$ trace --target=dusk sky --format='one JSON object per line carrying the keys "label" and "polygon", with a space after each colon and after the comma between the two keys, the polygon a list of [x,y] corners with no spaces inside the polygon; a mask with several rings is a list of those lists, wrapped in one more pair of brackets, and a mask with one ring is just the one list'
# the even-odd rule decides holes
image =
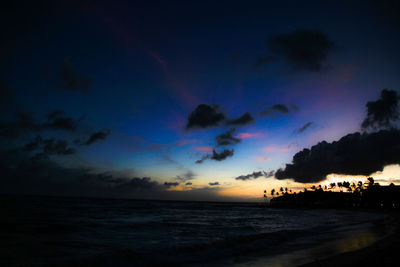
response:
{"label": "dusk sky", "polygon": [[[0,107],[1,193],[191,200],[253,201],[261,198],[265,189],[284,187],[297,191],[314,184],[346,180],[363,180],[371,174],[381,184],[400,183],[400,141],[398,133],[398,91],[400,84],[400,29],[399,4],[395,1],[265,1],[182,1],[112,1],[83,1],[32,2],[11,4],[1,10],[0,76],[1,96]],[[295,154],[326,140],[312,152],[323,157],[307,157],[307,166],[292,161]],[[338,144],[346,143],[340,153],[330,144],[349,134],[354,134]],[[365,156],[365,151],[382,156],[378,158]],[[364,164],[355,161],[361,154]],[[308,166],[316,166],[311,173]]]}

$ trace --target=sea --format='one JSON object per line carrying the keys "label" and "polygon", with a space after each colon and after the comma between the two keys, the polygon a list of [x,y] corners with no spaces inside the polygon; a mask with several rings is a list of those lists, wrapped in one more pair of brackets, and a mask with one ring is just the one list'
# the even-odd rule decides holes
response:
{"label": "sea", "polygon": [[270,257],[298,250],[337,238],[340,233],[373,226],[372,222],[383,219],[385,214],[345,210],[281,209],[267,208],[261,203],[190,202],[182,201],[164,201],[54,197],[2,195],[0,199],[1,216],[0,221],[0,266],[181,266],[240,265],[260,257]]}

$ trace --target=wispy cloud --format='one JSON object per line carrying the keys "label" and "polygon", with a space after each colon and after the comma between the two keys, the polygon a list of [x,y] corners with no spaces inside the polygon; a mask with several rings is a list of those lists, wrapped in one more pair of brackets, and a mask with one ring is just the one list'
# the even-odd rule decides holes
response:
{"label": "wispy cloud", "polygon": [[335,48],[335,43],[329,39],[327,35],[317,30],[298,29],[292,32],[279,34],[270,37],[268,43],[268,49],[271,54],[265,57],[259,57],[255,65],[259,66],[277,61],[277,59],[283,60],[293,68],[294,70],[299,71],[320,72],[326,67],[326,63],[328,56]]}
{"label": "wispy cloud", "polygon": [[314,122],[307,122],[307,123],[303,125],[303,126],[299,128],[294,130],[294,133],[299,134],[307,130],[313,123]]}
{"label": "wispy cloud", "polygon": [[212,154],[209,154],[205,155],[200,159],[195,162],[195,163],[200,164],[204,162],[205,160],[209,159],[217,161],[222,161],[228,158],[228,157],[232,157],[234,154],[234,149],[228,150],[230,149],[225,149],[220,152],[218,152],[215,150],[212,151]]}
{"label": "wispy cloud", "polygon": [[192,148],[197,151],[206,151],[208,152],[213,151],[213,147],[209,146],[200,146]]}
{"label": "wispy cloud", "polygon": [[180,140],[177,142],[177,146],[179,147],[187,145],[188,144],[197,143],[200,141],[197,139],[182,139],[184,140]]}
{"label": "wispy cloud", "polygon": [[188,171],[181,175],[177,175],[174,179],[182,182],[186,182],[190,180],[193,180],[195,176],[197,176],[196,174],[189,170]]}
{"label": "wispy cloud", "polygon": [[255,159],[255,161],[260,162],[266,162],[271,160],[271,158],[267,156],[257,156],[253,159]]}
{"label": "wispy cloud", "polygon": [[290,143],[291,144],[283,145],[279,145],[273,144],[268,146],[264,148],[263,149],[264,152],[271,153],[279,152],[280,153],[285,153],[289,152],[294,151],[299,148],[297,146],[296,144]]}
{"label": "wispy cloud", "polygon": [[265,137],[265,134],[260,132],[248,133],[250,132],[242,132],[244,133],[240,133],[235,137],[242,139],[254,138],[258,138]]}
{"label": "wispy cloud", "polygon": [[235,178],[235,180],[240,180],[245,181],[253,179],[258,179],[256,178],[263,177],[268,178],[273,176],[275,172],[273,171],[266,172],[264,171],[257,171],[259,172],[255,172],[245,175],[241,175]]}

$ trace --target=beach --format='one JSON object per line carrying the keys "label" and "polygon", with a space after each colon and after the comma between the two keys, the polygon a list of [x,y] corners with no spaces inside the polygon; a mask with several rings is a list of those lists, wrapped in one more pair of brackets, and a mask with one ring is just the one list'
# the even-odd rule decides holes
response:
{"label": "beach", "polygon": [[[400,247],[400,233],[399,229],[400,215],[394,212],[386,212],[387,217],[374,221],[369,225],[359,226],[353,229],[336,232],[333,236],[327,235],[321,239],[314,240],[313,242],[304,242],[300,241],[300,248],[296,249],[296,247],[287,245],[288,252],[274,255],[268,254],[263,255],[259,254],[252,259],[248,258],[247,261],[239,261],[234,266],[263,266],[284,267],[301,266],[305,267],[328,266],[392,266],[397,259],[398,251]],[[376,214],[376,211],[371,212]]]}
{"label": "beach", "polygon": [[400,213],[391,213],[389,218],[383,221],[383,223],[387,231],[386,235],[365,247],[359,249],[353,250],[321,259],[318,259],[312,262],[300,266],[306,267],[327,266],[394,266],[398,260],[398,256],[400,245],[400,231],[399,227],[400,223]]}

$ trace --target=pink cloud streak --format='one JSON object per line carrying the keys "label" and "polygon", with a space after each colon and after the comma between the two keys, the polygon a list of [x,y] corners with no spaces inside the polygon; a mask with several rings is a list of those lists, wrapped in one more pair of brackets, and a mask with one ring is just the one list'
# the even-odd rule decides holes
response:
{"label": "pink cloud streak", "polygon": [[270,153],[271,152],[275,152],[286,153],[298,149],[298,147],[297,146],[293,144],[283,145],[277,145],[273,144],[273,145],[268,146],[264,148],[263,147],[263,151]]}
{"label": "pink cloud streak", "polygon": [[213,150],[213,147],[209,146],[200,146],[198,147],[194,147],[193,149],[197,151],[208,151],[206,152],[211,151]]}
{"label": "pink cloud streak", "polygon": [[200,141],[197,139],[182,139],[184,140],[179,140],[177,143],[178,147],[184,146],[184,145],[193,143],[197,143]]}
{"label": "pink cloud streak", "polygon": [[266,162],[271,160],[271,158],[266,156],[256,156],[255,159],[255,161],[260,162]]}
{"label": "pink cloud streak", "polygon": [[257,138],[264,137],[264,134],[262,133],[257,132],[255,133],[249,133],[243,132],[245,133],[239,133],[237,136],[237,138],[245,139],[250,138]]}

